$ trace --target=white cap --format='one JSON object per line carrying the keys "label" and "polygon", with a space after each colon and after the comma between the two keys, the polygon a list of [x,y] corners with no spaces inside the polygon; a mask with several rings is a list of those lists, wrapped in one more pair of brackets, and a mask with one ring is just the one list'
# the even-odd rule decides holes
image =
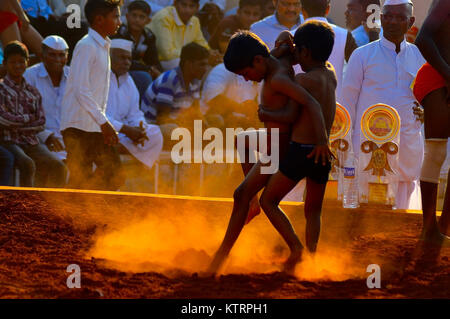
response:
{"label": "white cap", "polygon": [[387,0],[384,2],[384,6],[396,5],[409,4],[413,5],[413,2],[410,0]]}
{"label": "white cap", "polygon": [[111,49],[116,48],[122,49],[131,53],[132,52],[133,42],[125,39],[112,39],[111,42]]}
{"label": "white cap", "polygon": [[46,46],[59,51],[64,51],[68,49],[69,48],[67,43],[66,42],[62,37],[55,35],[50,35],[52,36],[47,36],[42,42],[42,44],[46,45]]}

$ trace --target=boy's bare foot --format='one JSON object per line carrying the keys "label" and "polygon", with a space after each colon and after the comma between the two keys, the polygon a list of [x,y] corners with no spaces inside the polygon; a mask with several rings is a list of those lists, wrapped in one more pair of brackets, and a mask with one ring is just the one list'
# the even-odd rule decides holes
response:
{"label": "boy's bare foot", "polygon": [[438,246],[444,248],[450,248],[450,237],[444,235],[439,232],[439,230],[423,230],[423,231],[420,237],[420,241],[427,245]]}
{"label": "boy's bare foot", "polygon": [[301,261],[302,257],[302,249],[296,251],[292,251],[290,255],[286,261],[284,262],[282,271],[289,275],[290,275],[294,276],[295,272],[295,268],[297,264]]}
{"label": "boy's bare foot", "polygon": [[249,210],[245,225],[246,224],[247,224],[255,217],[260,214],[261,210],[259,203],[258,197],[256,196],[254,196],[251,201],[249,206]]}

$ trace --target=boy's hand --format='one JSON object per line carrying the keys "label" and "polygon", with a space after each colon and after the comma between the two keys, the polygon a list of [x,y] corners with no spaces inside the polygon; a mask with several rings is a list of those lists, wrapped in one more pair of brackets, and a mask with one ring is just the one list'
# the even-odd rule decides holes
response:
{"label": "boy's hand", "polygon": [[104,137],[104,143],[111,146],[118,144],[119,141],[117,132],[116,131],[111,125],[109,122],[107,122],[100,126],[102,133]]}
{"label": "boy's hand", "polygon": [[322,161],[322,165],[325,166],[327,163],[327,161],[331,162],[335,157],[335,156],[332,152],[328,144],[324,145],[316,145],[316,146],[311,153],[307,155],[307,158],[313,158],[314,156],[314,161],[317,165],[320,159]]}
{"label": "boy's hand", "polygon": [[416,117],[416,120],[421,122],[423,125],[424,121],[424,109],[416,102],[414,102],[415,105],[413,107],[413,112]]}
{"label": "boy's hand", "polygon": [[45,143],[50,151],[57,152],[63,151],[64,150],[64,146],[63,145],[58,138],[53,135],[55,134],[53,134],[49,136],[45,142]]}
{"label": "boy's hand", "polygon": [[292,35],[289,31],[284,31],[280,33],[275,42],[275,48],[277,48],[283,44],[288,44],[291,48],[292,50],[294,47],[294,39]]}
{"label": "boy's hand", "polygon": [[265,122],[268,121],[267,116],[267,114],[265,110],[263,105],[260,104],[258,107],[258,117],[261,122]]}

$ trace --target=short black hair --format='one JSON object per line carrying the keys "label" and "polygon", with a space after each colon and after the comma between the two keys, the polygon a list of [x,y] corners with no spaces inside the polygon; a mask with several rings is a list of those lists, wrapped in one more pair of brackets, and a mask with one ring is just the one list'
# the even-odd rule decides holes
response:
{"label": "short black hair", "polygon": [[316,20],[312,20],[303,24],[299,27],[295,33],[294,38],[294,42],[297,50],[300,50],[303,46],[311,51],[312,58],[317,61],[324,62],[328,60],[332,52],[334,44],[334,39],[335,35],[333,29],[326,23]]}
{"label": "short black hair", "polygon": [[242,8],[248,6],[260,6],[258,7],[262,8],[262,4],[260,0],[239,0],[239,8]]}
{"label": "short black hair", "polygon": [[139,10],[143,12],[147,15],[149,16],[151,13],[151,8],[149,4],[145,1],[141,0],[137,0],[130,3],[127,8],[128,12],[134,11],[135,10]]}
{"label": "short black hair", "polygon": [[324,16],[326,13],[327,8],[330,2],[330,0],[301,0],[302,8],[307,12],[309,17]]}
{"label": "short black hair", "polygon": [[192,42],[188,44],[187,44],[182,48],[180,56],[180,67],[184,67],[183,66],[186,62],[187,61],[197,61],[210,58],[209,57],[209,50],[204,47],[196,43]]}
{"label": "short black hair", "polygon": [[224,58],[224,66],[231,72],[235,72],[244,69],[244,68],[253,66],[253,60],[255,56],[260,55],[264,57],[269,57],[270,53],[269,49],[265,43],[255,34],[249,31],[239,30],[230,39]]}
{"label": "short black hair", "polygon": [[85,6],[84,11],[85,11],[85,15],[90,25],[94,22],[96,16],[100,15],[104,16],[111,12],[115,9],[120,6],[122,1],[120,0],[88,0]]}
{"label": "short black hair", "polygon": [[11,41],[3,48],[4,58],[4,63],[7,62],[8,58],[13,55],[20,55],[27,59],[29,58],[29,53],[27,47],[22,43],[18,41]]}

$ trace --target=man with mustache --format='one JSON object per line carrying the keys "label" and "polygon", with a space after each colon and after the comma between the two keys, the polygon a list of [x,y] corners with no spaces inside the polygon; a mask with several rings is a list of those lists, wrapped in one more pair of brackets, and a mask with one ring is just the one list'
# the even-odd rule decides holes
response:
{"label": "man with mustache", "polygon": [[[382,38],[357,49],[353,52],[348,64],[343,83],[343,104],[349,111],[353,123],[353,148],[356,154],[360,150],[361,118],[366,109],[375,104],[384,103],[394,107],[398,112],[401,118],[398,173],[398,186],[395,195],[397,209],[403,209],[413,208],[410,205],[413,193],[418,194],[418,181],[424,154],[424,143],[421,131],[420,114],[415,114],[421,110],[415,107],[416,100],[411,89],[411,85],[418,71],[425,61],[417,47],[413,44],[406,42],[405,35],[414,23],[413,4],[411,0],[386,0],[382,10],[381,20],[383,31]],[[368,186],[360,180],[360,188]],[[360,167],[361,172],[365,167]]]}
{"label": "man with mustache", "polygon": [[275,8],[275,13],[253,24],[250,28],[251,31],[260,37],[263,42],[272,50],[275,46],[275,42],[278,36],[281,32],[286,30],[294,34],[298,27],[302,24],[304,19],[300,12],[302,8],[300,0],[273,0]]}
{"label": "man with mustache", "polygon": [[68,45],[64,39],[56,35],[52,35],[45,38],[42,43],[43,62],[28,68],[24,75],[25,78],[29,84],[37,88],[42,97],[42,102],[46,118],[45,129],[37,135],[40,141],[46,145],[50,151],[57,152],[60,158],[64,159],[66,155],[64,149],[65,149],[60,129],[61,107],[62,99],[70,67],[66,65],[68,58]]}

